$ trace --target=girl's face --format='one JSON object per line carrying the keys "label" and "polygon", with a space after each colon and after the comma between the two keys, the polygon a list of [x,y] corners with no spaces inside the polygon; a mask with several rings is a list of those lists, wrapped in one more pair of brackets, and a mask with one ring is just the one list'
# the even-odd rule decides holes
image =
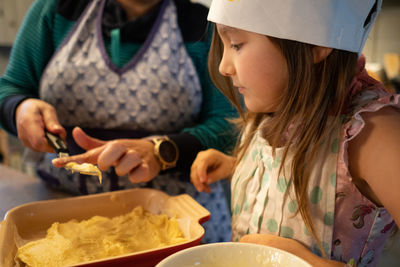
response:
{"label": "girl's face", "polygon": [[286,61],[278,47],[274,44],[264,35],[259,34],[221,25],[217,25],[218,33],[223,43],[224,50],[222,59],[220,63],[219,70],[222,75],[231,77],[234,86],[238,88],[239,92],[243,95],[246,107],[250,111],[260,113],[270,113],[275,111],[281,95],[287,86],[288,78],[288,73]]}

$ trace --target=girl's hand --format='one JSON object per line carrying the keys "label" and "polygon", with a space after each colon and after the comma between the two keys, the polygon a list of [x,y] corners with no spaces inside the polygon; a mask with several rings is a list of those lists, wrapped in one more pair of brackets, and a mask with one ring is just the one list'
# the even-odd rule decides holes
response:
{"label": "girl's hand", "polygon": [[228,177],[232,173],[235,159],[232,157],[225,154],[214,149],[208,149],[208,150],[199,152],[196,158],[191,167],[191,172],[190,177],[193,184],[199,192],[210,192],[209,184],[213,183],[217,181]]}
{"label": "girl's hand", "polygon": [[23,101],[17,107],[15,116],[18,135],[18,137],[26,147],[30,148],[36,151],[45,152],[54,152],[53,148],[48,143],[44,131],[46,129],[50,132],[61,136],[64,140],[66,136],[66,131],[61,125],[58,120],[56,112],[53,106],[41,100],[31,98]]}
{"label": "girl's hand", "polygon": [[87,136],[78,126],[73,131],[73,136],[78,145],[87,151],[82,154],[69,157],[54,159],[52,162],[55,167],[63,167],[69,162],[86,163],[97,164],[100,170],[104,171],[113,166],[117,175],[122,176],[128,174],[130,181],[135,183],[151,181],[160,171],[160,165],[154,155],[154,145],[150,140],[144,139],[119,139],[111,141],[104,141]]}
{"label": "girl's hand", "polygon": [[240,242],[261,244],[261,245],[265,245],[283,250],[284,250],[301,258],[309,263],[313,266],[321,266],[334,267],[338,266],[342,267],[346,265],[344,263],[330,260],[320,257],[314,254],[306,247],[296,240],[279,236],[267,234],[251,234],[243,236],[240,240]]}

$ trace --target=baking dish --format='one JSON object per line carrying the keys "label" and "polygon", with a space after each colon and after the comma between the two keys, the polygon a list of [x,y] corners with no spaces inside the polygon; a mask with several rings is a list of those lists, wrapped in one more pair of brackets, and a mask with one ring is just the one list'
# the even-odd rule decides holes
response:
{"label": "baking dish", "polygon": [[200,244],[202,238],[204,234],[204,229],[200,224],[209,219],[211,213],[187,194],[170,196],[158,190],[140,188],[103,193],[92,195],[60,199],[33,202],[15,207],[7,212],[0,228],[0,266],[5,267],[15,266],[14,257],[17,250],[17,245],[27,241],[31,241],[45,236],[47,229],[55,222],[66,222],[72,219],[80,220],[88,219],[96,215],[112,217],[128,213],[135,207],[139,205],[154,214],[163,213],[180,219],[180,226],[185,235],[187,242],[166,247],[138,252],[125,255],[88,262],[81,263],[73,266],[153,266],[166,257],[180,250]]}

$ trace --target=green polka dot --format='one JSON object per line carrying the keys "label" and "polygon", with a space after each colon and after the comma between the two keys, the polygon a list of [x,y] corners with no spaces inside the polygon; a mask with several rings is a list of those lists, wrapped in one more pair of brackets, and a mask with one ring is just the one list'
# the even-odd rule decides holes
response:
{"label": "green polka dot", "polygon": [[277,186],[277,190],[283,193],[285,192],[287,188],[287,184],[285,179],[283,178],[279,178],[278,181]]}
{"label": "green polka dot", "polygon": [[327,212],[324,216],[324,223],[325,225],[329,225],[329,226],[333,225],[334,221],[334,216],[333,212]]}
{"label": "green polka dot", "polygon": [[248,156],[248,152],[247,151],[243,157],[243,161],[245,161],[246,160]]}
{"label": "green polka dot", "polygon": [[276,221],[272,218],[268,220],[267,223],[267,227],[268,231],[273,232],[271,233],[275,233],[277,231],[278,227],[278,225]]}
{"label": "green polka dot", "polygon": [[318,204],[319,202],[322,198],[322,191],[320,187],[319,186],[315,186],[317,187],[314,187],[310,194],[310,199],[313,204]]}
{"label": "green polka dot", "polygon": [[[317,255],[320,256],[322,256],[321,250],[319,248],[317,244],[313,244],[315,245],[312,248],[312,252]],[[329,255],[330,248],[328,244],[326,242],[322,242],[322,244],[321,244],[327,256],[328,255]]]}
{"label": "green polka dot", "polygon": [[247,227],[246,234],[249,234],[250,233],[250,229],[248,228]]}
{"label": "green polka dot", "polygon": [[239,214],[240,210],[240,207],[237,203],[233,212],[234,216],[235,215]]}
{"label": "green polka dot", "polygon": [[339,138],[337,138],[332,142],[331,147],[331,152],[337,154],[339,151]]}
{"label": "green polka dot", "polygon": [[252,160],[255,161],[255,159],[258,153],[258,150],[256,149],[254,149],[252,153]]}
{"label": "green polka dot", "polygon": [[278,167],[281,162],[280,158],[278,157],[276,157],[273,163],[272,167],[274,168]]}
{"label": "green polka dot", "polygon": [[328,255],[329,255],[330,248],[330,244],[329,246],[326,242],[322,242],[322,245],[324,250],[327,256]]}
{"label": "green polka dot", "polygon": [[296,200],[293,200],[289,202],[288,205],[288,210],[292,213],[296,213],[298,209],[298,204]]}
{"label": "green polka dot", "polygon": [[245,197],[243,208],[244,211],[247,211],[248,210],[248,206],[247,197]]}
{"label": "green polka dot", "polygon": [[337,175],[335,171],[331,176],[331,183],[333,187],[336,187],[336,183]]}
{"label": "green polka dot", "polygon": [[264,187],[269,181],[269,173],[264,173],[263,177],[262,178],[262,187]]}
{"label": "green polka dot", "polygon": [[292,228],[284,226],[281,227],[280,236],[288,238],[293,238],[294,232]]}
{"label": "green polka dot", "polygon": [[272,160],[270,157],[266,160],[266,164],[269,170],[271,171],[272,169]]}
{"label": "green polka dot", "polygon": [[310,233],[305,225],[304,226],[304,234],[308,236],[310,236]]}

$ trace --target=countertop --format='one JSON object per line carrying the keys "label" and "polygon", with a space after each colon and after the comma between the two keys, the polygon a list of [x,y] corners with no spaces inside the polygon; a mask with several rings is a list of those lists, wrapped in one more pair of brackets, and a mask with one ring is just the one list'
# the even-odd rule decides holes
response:
{"label": "countertop", "polygon": [[[3,220],[7,211],[19,205],[26,203],[35,201],[71,197],[71,195],[53,190],[45,185],[39,178],[30,176],[20,171],[13,169],[2,164],[0,164],[0,221]],[[386,249],[381,257],[377,267],[390,266],[400,266],[400,231],[389,243],[389,247]]]}
{"label": "countertop", "polygon": [[45,185],[39,178],[30,176],[20,171],[13,169],[2,164],[0,164],[0,221],[3,220],[7,211],[19,205],[26,203],[35,201],[70,197],[71,195],[53,190]]}

